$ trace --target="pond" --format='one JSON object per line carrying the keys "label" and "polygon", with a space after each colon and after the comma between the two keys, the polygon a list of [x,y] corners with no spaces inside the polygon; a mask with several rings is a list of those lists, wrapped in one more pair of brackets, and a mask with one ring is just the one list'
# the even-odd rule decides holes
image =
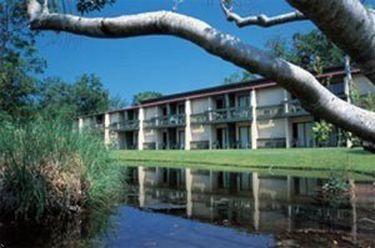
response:
{"label": "pond", "polygon": [[300,172],[303,176],[287,172],[279,173],[272,171],[228,171],[165,167],[136,166],[127,168],[127,186],[124,192],[124,196],[112,214],[105,217],[108,221],[104,231],[96,235],[89,235],[87,225],[93,225],[83,220],[73,228],[65,227],[70,232],[63,232],[59,229],[44,230],[36,228],[26,229],[19,227],[0,226],[0,247],[44,247],[60,246],[71,247],[76,245],[102,247],[276,247],[375,247],[375,179],[361,175],[352,175],[348,176],[328,173],[318,175],[308,172]]}

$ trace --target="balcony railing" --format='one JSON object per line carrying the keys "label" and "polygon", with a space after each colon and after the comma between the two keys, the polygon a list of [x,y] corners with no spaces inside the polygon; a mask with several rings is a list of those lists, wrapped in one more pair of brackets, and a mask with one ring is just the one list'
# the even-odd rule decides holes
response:
{"label": "balcony railing", "polygon": [[209,123],[209,112],[207,111],[202,113],[191,114],[191,123],[196,124],[202,124]]}
{"label": "balcony railing", "polygon": [[144,128],[151,128],[156,127],[156,118],[152,118],[150,119],[144,120],[143,122]]}
{"label": "balcony railing", "polygon": [[191,141],[190,143],[190,147],[192,150],[197,149],[209,149],[209,141],[207,140],[201,140],[199,141]]}
{"label": "balcony railing", "polygon": [[309,114],[306,110],[302,108],[301,103],[298,101],[293,101],[289,103],[289,112],[286,114],[289,116],[302,116],[309,115]]}
{"label": "balcony railing", "polygon": [[252,112],[250,107],[235,107],[231,108],[227,108],[214,110],[210,110],[202,113],[192,114],[191,117],[191,122],[196,124],[215,123],[230,122],[243,121],[247,121],[252,119]]}
{"label": "balcony railing", "polygon": [[143,145],[143,149],[146,150],[155,150],[156,148],[156,142],[144,142]]}
{"label": "balcony railing", "polygon": [[236,107],[232,108],[229,108],[214,110],[211,111],[212,119],[211,117],[211,122],[216,122],[214,123],[221,122],[231,122],[240,121],[251,120],[252,116],[252,112],[250,107]]}
{"label": "balcony railing", "polygon": [[155,117],[144,121],[144,127],[147,128],[158,128],[171,127],[184,126],[185,124],[185,114],[173,114],[175,115],[171,115],[159,117]]}
{"label": "balcony railing", "polygon": [[257,144],[258,148],[285,148],[286,146],[286,140],[283,136],[282,138],[261,138],[257,139]]}
{"label": "balcony railing", "polygon": [[100,130],[104,129],[104,123],[87,123],[83,126],[86,128],[94,130]]}
{"label": "balcony railing", "polygon": [[139,121],[137,120],[127,120],[125,121],[119,122],[111,124],[110,127],[112,130],[117,131],[125,131],[138,130],[139,128]]}
{"label": "balcony railing", "polygon": [[257,107],[257,118],[260,119],[264,119],[279,118],[283,117],[285,113],[285,109],[284,105],[273,105],[271,106],[265,106]]}

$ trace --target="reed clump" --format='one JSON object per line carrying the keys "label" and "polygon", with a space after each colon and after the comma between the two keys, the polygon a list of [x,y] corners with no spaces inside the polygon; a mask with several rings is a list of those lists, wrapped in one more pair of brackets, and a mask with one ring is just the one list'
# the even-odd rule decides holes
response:
{"label": "reed clump", "polygon": [[64,215],[68,215],[86,210],[107,209],[113,204],[114,198],[118,197],[122,185],[122,174],[119,167],[112,165],[109,156],[109,152],[104,145],[101,138],[89,132],[80,132],[72,127],[72,124],[57,119],[52,121],[42,116],[26,123],[8,122],[0,122],[0,218],[15,220],[21,220],[44,221],[51,217]]}

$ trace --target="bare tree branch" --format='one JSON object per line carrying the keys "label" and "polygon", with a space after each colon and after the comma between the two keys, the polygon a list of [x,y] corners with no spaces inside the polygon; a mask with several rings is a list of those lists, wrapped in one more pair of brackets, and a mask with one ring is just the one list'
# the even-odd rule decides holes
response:
{"label": "bare tree branch", "polygon": [[44,4],[43,5],[42,10],[44,13],[48,13],[49,9],[48,11],[48,0],[44,0]]}
{"label": "bare tree branch", "polygon": [[225,0],[221,0],[221,7],[223,11],[226,16],[228,21],[234,21],[239,28],[243,27],[253,25],[264,27],[268,27],[281,24],[298,21],[305,20],[307,19],[300,11],[295,11],[275,16],[269,17],[263,14],[262,15],[254,16],[241,17],[241,16],[233,12],[232,9],[227,7]]}
{"label": "bare tree branch", "polygon": [[282,59],[273,57],[264,52],[245,43],[237,38],[219,31],[202,21],[195,18],[172,12],[160,11],[108,18],[86,18],[72,15],[52,13],[45,13],[38,11],[37,0],[29,0],[30,25],[32,29],[62,31],[87,36],[101,38],[123,38],[150,35],[169,35],[178,37],[189,41],[204,49],[209,53],[251,72],[257,73],[275,81],[299,98],[303,106],[314,115],[325,119],[330,122],[342,127],[367,140],[375,142],[375,113],[359,108],[340,99],[323,86],[319,82],[311,73]]}

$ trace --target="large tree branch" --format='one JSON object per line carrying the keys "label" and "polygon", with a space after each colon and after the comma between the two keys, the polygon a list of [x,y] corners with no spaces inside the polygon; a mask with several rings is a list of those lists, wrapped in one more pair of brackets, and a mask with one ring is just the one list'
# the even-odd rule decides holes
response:
{"label": "large tree branch", "polygon": [[334,43],[349,55],[358,65],[363,73],[375,84],[375,19],[374,10],[365,8],[361,2],[357,0],[286,0],[293,6],[304,14],[308,18],[317,25],[322,32]]}
{"label": "large tree branch", "polygon": [[192,42],[206,50],[207,52],[241,67],[251,72],[258,73],[277,82],[300,99],[303,106],[312,113],[348,130],[365,139],[375,142],[375,113],[351,105],[337,97],[319,83],[315,77],[305,70],[284,60],[273,57],[243,42],[239,39],[230,35],[222,33],[200,20],[187,16],[171,12],[161,11],[109,18],[86,18],[70,15],[40,12],[36,0],[30,0],[29,11],[31,20],[30,24],[32,29],[63,31],[86,36],[102,38],[122,38],[149,35],[172,35]]}
{"label": "large tree branch", "polygon": [[228,21],[234,21],[239,28],[243,27],[253,25],[264,27],[268,27],[281,24],[303,20],[307,19],[301,12],[295,11],[275,16],[269,17],[263,14],[262,15],[242,17],[239,15],[233,12],[231,8],[228,8],[225,0],[221,0],[221,7],[223,11],[226,16]]}

